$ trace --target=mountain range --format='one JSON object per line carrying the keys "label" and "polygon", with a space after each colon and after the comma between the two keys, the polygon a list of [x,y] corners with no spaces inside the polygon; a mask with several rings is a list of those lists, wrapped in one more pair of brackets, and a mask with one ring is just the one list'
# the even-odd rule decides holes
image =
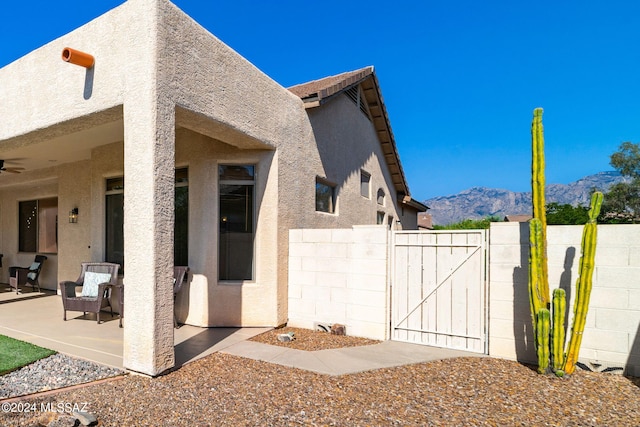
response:
{"label": "mountain range", "polygon": [[[458,222],[465,219],[479,219],[491,216],[503,217],[509,215],[531,214],[531,192],[515,192],[503,189],[480,187],[474,187],[454,195],[436,197],[423,201],[430,209],[426,212],[432,216],[434,224],[444,225]],[[585,206],[589,204],[590,194],[594,188],[606,192],[611,185],[626,180],[618,172],[610,171],[587,176],[569,184],[550,184],[546,186],[545,196],[547,203],[555,202],[561,204],[581,205]]]}

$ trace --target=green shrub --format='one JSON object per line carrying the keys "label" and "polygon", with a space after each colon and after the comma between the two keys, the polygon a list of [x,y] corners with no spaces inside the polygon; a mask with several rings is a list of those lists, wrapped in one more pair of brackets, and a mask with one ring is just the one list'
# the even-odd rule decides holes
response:
{"label": "green shrub", "polygon": [[490,223],[495,222],[502,222],[504,219],[494,216],[490,216],[483,219],[466,219],[457,223],[450,224],[446,225],[434,225],[434,230],[456,230],[479,229],[487,229],[490,227]]}

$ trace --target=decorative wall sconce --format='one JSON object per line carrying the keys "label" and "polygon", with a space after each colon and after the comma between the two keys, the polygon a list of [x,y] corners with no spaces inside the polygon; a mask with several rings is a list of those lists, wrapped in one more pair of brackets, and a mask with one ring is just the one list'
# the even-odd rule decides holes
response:
{"label": "decorative wall sconce", "polygon": [[78,207],[74,208],[69,212],[69,223],[77,223],[78,217]]}

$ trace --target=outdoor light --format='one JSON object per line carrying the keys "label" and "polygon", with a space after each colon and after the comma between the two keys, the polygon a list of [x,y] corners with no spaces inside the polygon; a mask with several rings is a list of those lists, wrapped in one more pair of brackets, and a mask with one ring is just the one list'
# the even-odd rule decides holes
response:
{"label": "outdoor light", "polygon": [[69,212],[69,223],[77,223],[78,217],[78,207],[74,208]]}

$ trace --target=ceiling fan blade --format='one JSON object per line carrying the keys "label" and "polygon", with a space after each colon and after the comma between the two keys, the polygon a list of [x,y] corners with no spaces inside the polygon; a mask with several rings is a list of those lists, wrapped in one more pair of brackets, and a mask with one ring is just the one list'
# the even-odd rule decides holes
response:
{"label": "ceiling fan blade", "polygon": [[[18,168],[5,168],[1,171],[12,173],[18,174],[22,172],[16,169],[18,169]],[[19,169],[23,169],[24,168],[20,168]]]}

